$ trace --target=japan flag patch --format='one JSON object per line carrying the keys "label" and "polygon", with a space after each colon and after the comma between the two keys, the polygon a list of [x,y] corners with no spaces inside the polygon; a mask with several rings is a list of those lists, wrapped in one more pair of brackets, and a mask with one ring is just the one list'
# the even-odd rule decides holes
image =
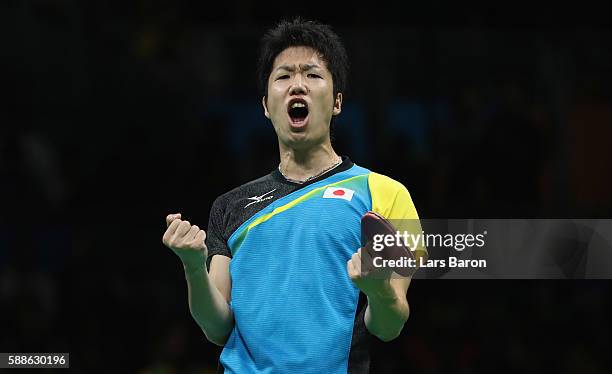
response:
{"label": "japan flag patch", "polygon": [[330,198],[343,199],[349,201],[351,201],[354,193],[354,190],[343,188],[329,187],[324,191],[323,198]]}

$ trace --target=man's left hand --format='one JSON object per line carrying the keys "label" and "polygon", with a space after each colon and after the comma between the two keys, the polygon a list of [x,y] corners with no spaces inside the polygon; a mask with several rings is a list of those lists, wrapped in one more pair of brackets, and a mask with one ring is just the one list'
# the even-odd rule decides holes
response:
{"label": "man's left hand", "polygon": [[375,267],[374,265],[371,247],[367,246],[361,248],[355,253],[347,263],[347,271],[349,276],[357,288],[359,288],[367,297],[384,298],[389,298],[396,295],[391,285],[390,281],[393,271],[386,267]]}

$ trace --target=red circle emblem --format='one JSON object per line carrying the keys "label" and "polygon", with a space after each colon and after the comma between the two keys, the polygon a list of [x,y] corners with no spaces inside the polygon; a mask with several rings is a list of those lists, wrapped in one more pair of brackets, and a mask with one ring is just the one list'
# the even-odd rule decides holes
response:
{"label": "red circle emblem", "polygon": [[345,192],[344,190],[335,190],[333,193],[334,195],[338,196],[342,196],[346,193]]}

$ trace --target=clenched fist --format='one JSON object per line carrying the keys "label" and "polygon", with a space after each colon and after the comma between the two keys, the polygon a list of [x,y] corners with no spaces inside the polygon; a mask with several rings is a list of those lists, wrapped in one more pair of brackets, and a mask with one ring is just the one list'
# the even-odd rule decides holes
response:
{"label": "clenched fist", "polygon": [[388,268],[384,267],[378,268],[374,266],[373,258],[377,256],[370,245],[358,249],[347,262],[347,273],[355,286],[368,296],[376,295],[390,290],[390,282],[392,271]]}
{"label": "clenched fist", "polygon": [[206,235],[205,231],[200,229],[197,225],[192,225],[187,221],[181,220],[181,213],[176,214],[171,214],[166,217],[167,228],[162,239],[163,243],[175,253],[181,260],[186,267],[195,269],[200,268],[204,264],[207,257],[207,249],[204,242]]}

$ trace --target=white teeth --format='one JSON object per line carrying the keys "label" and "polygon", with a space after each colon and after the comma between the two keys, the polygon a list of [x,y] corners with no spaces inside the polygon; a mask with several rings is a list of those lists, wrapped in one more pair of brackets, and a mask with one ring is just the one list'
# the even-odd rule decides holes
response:
{"label": "white teeth", "polygon": [[300,102],[294,102],[291,106],[291,108],[294,108],[305,107],[305,104],[304,104]]}

